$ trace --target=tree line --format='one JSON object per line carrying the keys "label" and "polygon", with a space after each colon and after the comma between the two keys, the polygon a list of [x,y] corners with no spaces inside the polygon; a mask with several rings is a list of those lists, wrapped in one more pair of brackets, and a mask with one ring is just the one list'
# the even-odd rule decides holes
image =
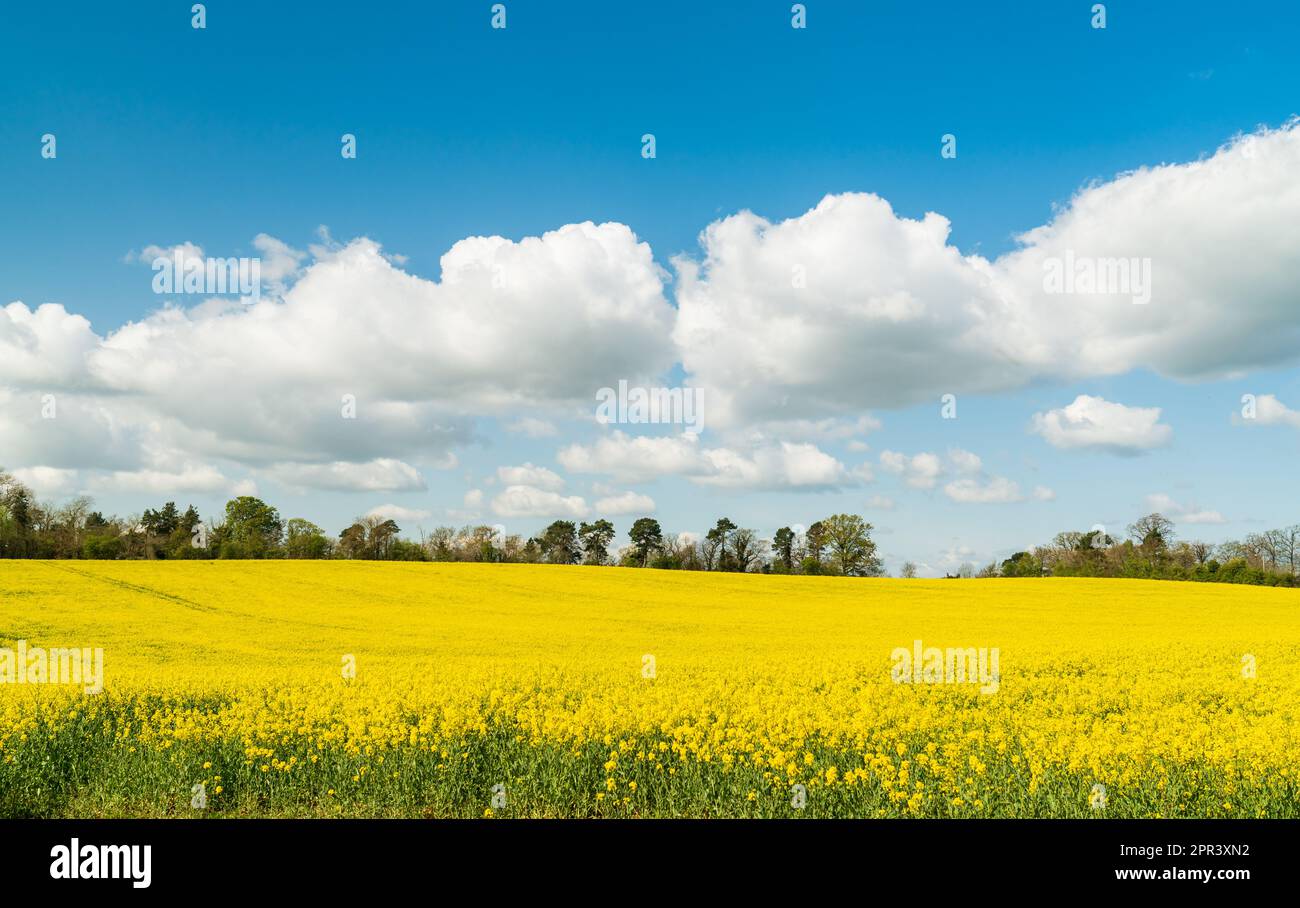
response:
{"label": "tree line", "polygon": [[[303,517],[284,519],[277,508],[254,496],[239,496],[227,502],[220,519],[203,521],[194,505],[180,510],[173,501],[126,518],[103,515],[82,495],[59,507],[39,502],[24,484],[0,469],[0,558],[168,559],[339,559],[612,565],[658,569],[868,577],[885,574],[869,522],[854,514],[834,514],[803,529],[781,527],[768,539],[723,517],[703,536],[666,534],[656,519],[642,516],[631,524],[628,546],[614,546],[617,531],[611,520],[555,521],[535,536],[503,533],[491,526],[438,527],[416,540],[404,538],[396,521],[377,515],[360,516],[335,537]],[[1154,512],[1126,527],[1127,538],[1115,538],[1102,529],[1059,532],[1052,541],[979,568],[965,563],[951,578],[1072,576],[1162,579],[1300,587],[1300,525],[1248,535],[1244,540],[1219,543],[1177,539],[1174,522]],[[900,576],[916,577],[916,564],[903,564]]]}
{"label": "tree line", "polygon": [[1174,522],[1159,513],[1150,513],[1126,527],[1126,538],[1111,537],[1104,529],[1059,532],[1050,543],[1017,553],[998,563],[991,563],[976,573],[971,565],[965,565],[957,576],[1039,577],[1044,576],[1114,577],[1236,583],[1291,587],[1300,586],[1300,525],[1250,534],[1243,540],[1232,540],[1217,544],[1196,540],[1178,540]]}
{"label": "tree line", "polygon": [[254,496],[239,496],[227,502],[221,518],[205,522],[192,504],[181,511],[173,501],[126,518],[102,515],[84,495],[58,507],[38,502],[30,490],[10,474],[0,471],[0,558],[159,559],[270,558],[541,563],[607,565],[683,570],[877,576],[883,572],[870,524],[857,515],[836,514],[814,523],[803,533],[784,526],[769,541],[723,517],[703,537],[667,534],[653,517],[638,518],[629,529],[630,545],[615,547],[616,526],[604,517],[590,522],[556,520],[535,536],[502,533],[492,526],[438,527],[417,541],[404,538],[396,521],[377,515],[360,516],[335,537],[303,517],[284,519],[277,508]]}

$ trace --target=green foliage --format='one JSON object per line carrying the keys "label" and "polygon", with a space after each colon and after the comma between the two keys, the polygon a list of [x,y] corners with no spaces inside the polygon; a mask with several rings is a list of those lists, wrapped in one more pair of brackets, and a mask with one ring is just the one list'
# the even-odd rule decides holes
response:
{"label": "green foliage", "polygon": [[593,565],[603,565],[608,563],[609,559],[608,549],[615,536],[615,527],[611,522],[605,519],[599,519],[592,523],[583,522],[579,528],[578,535],[585,554],[585,563]]}
{"label": "green foliage", "polygon": [[328,557],[332,545],[320,527],[302,518],[292,518],[287,522],[284,550],[285,557],[293,559],[316,559]]}
{"label": "green foliage", "polygon": [[664,540],[662,531],[659,522],[653,518],[645,517],[637,520],[628,534],[638,556],[638,563],[643,567],[649,564],[652,553],[661,550]]}
{"label": "green foliage", "polygon": [[[796,539],[796,535],[790,527],[782,527],[777,530],[773,539],[773,549],[776,556],[773,567],[773,572],[790,573],[794,571],[794,557],[793,552]],[[776,570],[779,564],[780,570]]]}
{"label": "green foliage", "polygon": [[828,555],[829,565],[834,573],[844,576],[879,576],[882,571],[881,561],[876,554],[876,545],[869,535],[873,526],[858,515],[836,514],[816,524],[823,529]]}
{"label": "green foliage", "polygon": [[120,558],[125,548],[123,541],[119,537],[104,535],[92,535],[87,537],[83,545],[83,557],[87,559],[101,559],[110,560]]}
{"label": "green foliage", "polygon": [[1291,587],[1300,586],[1300,525],[1252,535],[1243,541],[1228,541],[1215,546],[1200,541],[1176,541],[1174,523],[1156,512],[1138,519],[1128,527],[1129,538],[1120,542],[1098,529],[1082,532],[1067,531],[1057,534],[1052,543],[1035,549],[1033,553],[1018,553],[1002,564],[1001,576],[1039,576],[1031,567],[1036,560],[1043,575],[1082,577],[1109,577],[1230,583]]}
{"label": "green foliage", "polygon": [[262,558],[272,556],[280,545],[284,532],[284,524],[277,510],[260,499],[252,496],[240,496],[226,503],[225,512],[225,533],[222,550],[241,553],[233,557]]}
{"label": "green foliage", "polygon": [[577,529],[573,521],[556,521],[549,525],[538,540],[539,547],[545,560],[556,564],[577,564],[581,559],[582,551],[578,541]]}
{"label": "green foliage", "polygon": [[1042,561],[1031,554],[1023,551],[1014,554],[1009,558],[1001,563],[1000,570],[1002,577],[1037,577],[1042,576]]}
{"label": "green foliage", "polygon": [[[276,508],[254,496],[239,496],[226,503],[221,524],[205,524],[192,504],[182,512],[173,501],[130,518],[107,517],[92,508],[90,498],[79,497],[58,508],[37,502],[30,489],[0,469],[0,558],[170,559],[259,558],[498,562],[609,565],[617,530],[612,522],[601,517],[590,522],[554,521],[537,538],[507,535],[492,526],[438,527],[418,542],[403,538],[395,521],[373,514],[358,518],[334,540],[320,527],[304,518],[283,519]],[[1048,544],[1016,553],[979,571],[979,577],[1115,577],[1300,587],[1300,525],[1258,533],[1216,545],[1177,538],[1173,523],[1158,513],[1141,517],[1128,527],[1128,538],[1120,541],[1100,529],[1061,532]],[[702,538],[665,535],[657,519],[637,518],[628,534],[631,544],[617,559],[622,566],[675,570],[705,570],[869,577],[884,573],[870,524],[858,515],[836,514],[814,522],[802,536],[789,526],[778,528],[770,542],[723,516]],[[915,564],[906,562],[902,576],[915,576]],[[974,566],[964,565],[958,576],[975,576]]]}

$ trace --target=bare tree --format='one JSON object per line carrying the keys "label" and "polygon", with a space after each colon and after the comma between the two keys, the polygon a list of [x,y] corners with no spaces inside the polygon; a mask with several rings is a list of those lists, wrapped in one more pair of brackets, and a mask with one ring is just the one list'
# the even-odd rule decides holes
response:
{"label": "bare tree", "polygon": [[758,538],[756,531],[749,529],[735,529],[731,535],[731,555],[735,570],[741,572],[747,572],[754,568],[761,560],[768,544]]}
{"label": "bare tree", "polygon": [[1173,522],[1159,513],[1153,513],[1140,518],[1127,528],[1130,536],[1138,545],[1150,545],[1158,549],[1163,549],[1171,545],[1175,534]]}
{"label": "bare tree", "polygon": [[1276,570],[1279,553],[1278,546],[1279,540],[1274,531],[1267,531],[1263,533],[1251,534],[1245,539],[1245,544],[1257,560],[1260,566],[1268,570]]}
{"label": "bare tree", "polygon": [[1300,525],[1293,525],[1280,531],[1282,538],[1282,551],[1284,555],[1284,563],[1292,575],[1300,574]]}

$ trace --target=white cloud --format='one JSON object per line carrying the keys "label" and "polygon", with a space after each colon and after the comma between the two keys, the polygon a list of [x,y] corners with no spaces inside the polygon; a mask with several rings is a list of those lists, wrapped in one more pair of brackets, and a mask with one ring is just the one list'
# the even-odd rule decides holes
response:
{"label": "white cloud", "polygon": [[957,479],[945,485],[944,492],[952,500],[961,503],[1009,503],[1023,500],[1018,484],[1004,477],[991,477],[986,479],[970,478]]}
{"label": "white cloud", "polygon": [[[1021,235],[1017,249],[992,261],[956,249],[942,214],[900,218],[887,201],[871,194],[828,195],[807,212],[772,222],[746,210],[706,226],[698,258],[677,258],[677,308],[664,297],[665,274],[628,226],[573,223],[535,238],[470,237],[446,251],[437,280],[418,276],[368,238],[337,244],[324,232],[307,254],[263,233],[252,240],[274,292],[252,305],[201,302],[188,309],[171,305],[105,334],[59,304],[0,307],[0,436],[9,468],[80,470],[83,480],[146,485],[164,476],[199,485],[245,473],[310,488],[381,491],[423,488],[420,470],[446,468],[454,450],[477,440],[476,419],[498,417],[507,430],[539,439],[558,431],[547,418],[592,406],[594,391],[619,378],[654,383],[680,362],[685,384],[705,389],[721,445],[677,438],[611,438],[562,450],[580,469],[631,481],[681,475],[698,484],[742,488],[836,488],[862,479],[816,445],[836,440],[861,453],[863,435],[880,425],[863,410],[937,401],[943,393],[975,394],[1145,370],[1180,379],[1213,378],[1300,360],[1300,315],[1294,291],[1300,248],[1293,238],[1300,207],[1300,120],[1244,138],[1196,161],[1140,169],[1082,188],[1049,222]],[[1082,395],[1068,406],[1037,415],[1034,429],[1059,448],[1097,447],[1130,454],[1167,443],[1172,435],[1156,408],[1133,408]],[[1068,258],[1150,260],[1151,302],[1134,306],[1131,293],[1050,293],[1044,267]],[[915,488],[935,488],[951,469],[960,495],[994,495],[980,468],[888,453],[893,471]],[[1259,398],[1257,422],[1300,426],[1300,415],[1268,394]],[[50,392],[58,398],[60,418],[39,423],[39,397]],[[343,395],[355,396],[356,419],[340,418]],[[134,257],[147,261],[172,250],[150,246]],[[553,483],[519,485],[557,494]]]}
{"label": "white cloud", "polygon": [[66,495],[78,491],[95,494],[116,493],[163,495],[178,493],[222,493],[234,495],[256,494],[256,485],[252,480],[229,477],[210,465],[188,464],[177,469],[101,470],[84,470],[41,466],[17,468],[9,471],[20,481],[42,495]]}
{"label": "white cloud", "polygon": [[687,434],[671,436],[632,436],[616,430],[601,437],[592,445],[572,444],[560,450],[557,455],[560,464],[571,473],[596,473],[612,475],[624,481],[644,481],[662,476],[681,475],[692,476],[707,471],[707,465],[701,454],[698,436]]}
{"label": "white cloud", "polygon": [[375,507],[366,513],[366,517],[375,517],[397,521],[416,522],[427,519],[432,516],[430,511],[419,509],[413,509],[390,503]]}
{"label": "white cloud", "polygon": [[711,475],[701,476],[696,480],[701,484],[740,488],[763,489],[797,488],[804,489],[833,488],[848,484],[852,481],[842,464],[835,458],[809,443],[782,442],[776,445],[758,449],[749,456],[729,449],[711,449],[703,453],[715,471]]}
{"label": "white cloud", "polygon": [[126,261],[152,265],[155,259],[162,258],[170,259],[177,253],[188,259],[201,260],[204,256],[204,250],[200,246],[191,242],[184,242],[165,247],[153,244],[145,246],[139,253],[128,253]]}
{"label": "white cloud", "polygon": [[653,513],[656,508],[654,500],[649,496],[635,492],[629,491],[623,493],[599,499],[595,502],[595,510],[601,514],[616,515],[638,514],[643,515]]}
{"label": "white cloud", "polygon": [[1228,521],[1220,512],[1213,510],[1188,510],[1177,515],[1177,518],[1180,522],[1188,524],[1222,524]]}
{"label": "white cloud", "polygon": [[559,491],[565,484],[564,479],[548,468],[536,466],[530,462],[520,466],[502,466],[497,469],[497,477],[504,485],[521,485],[530,486],[551,491]]}
{"label": "white cloud", "polygon": [[935,488],[943,478],[956,473],[956,478],[944,484],[943,493],[954,501],[962,503],[1001,503],[1021,501],[1023,496],[1017,483],[1002,477],[984,475],[982,458],[972,452],[957,447],[948,451],[945,459],[929,452],[922,452],[912,456],[889,450],[881,451],[880,458],[882,469],[900,477],[909,487],[928,490]]}
{"label": "white cloud", "polygon": [[744,454],[727,447],[704,448],[697,435],[659,436],[631,436],[617,430],[589,445],[573,444],[559,451],[557,456],[561,464],[572,473],[595,473],[608,474],[627,482],[644,481],[664,476],[684,476],[701,485],[756,489],[808,489],[831,488],[852,484],[855,480],[839,461],[810,443],[783,442],[767,444]]}
{"label": "white cloud", "polygon": [[1161,408],[1130,407],[1087,395],[1080,395],[1068,406],[1033,415],[1031,430],[1040,435],[1050,444],[1060,449],[1097,448],[1123,454],[1134,454],[1167,444],[1172,436],[1172,427],[1159,423]]}
{"label": "white cloud", "polygon": [[852,476],[864,483],[870,483],[875,481],[875,475],[872,466],[866,462],[862,462],[850,471]]}
{"label": "white cloud", "polygon": [[[316,259],[302,266],[302,253],[264,234],[254,239],[268,277],[293,285],[252,305],[166,307],[101,337],[84,318],[53,304],[30,309],[18,301],[0,309],[0,392],[17,396],[53,393],[103,413],[99,434],[112,433],[118,445],[63,444],[78,451],[79,467],[122,469],[146,466],[141,437],[186,459],[271,470],[301,485],[348,487],[321,464],[366,464],[383,458],[425,468],[445,467],[451,450],[474,439],[473,420],[483,415],[516,416],[519,410],[584,406],[611,375],[647,380],[672,366],[672,309],[663,294],[664,275],[646,246],[624,225],[583,223],[515,242],[499,237],[472,237],[456,243],[441,259],[441,278],[435,282],[404,272],[369,239],[311,246]],[[41,454],[62,444],[50,430],[33,437],[29,451],[8,466],[75,466]],[[344,394],[355,401],[355,419],[343,419]],[[545,432],[537,417],[524,430]],[[399,488],[402,484],[382,483],[364,488]]]}
{"label": "white cloud", "polygon": [[904,454],[886,449],[879,456],[881,466],[885,471],[901,476],[909,487],[923,489],[933,489],[944,471],[940,458],[933,453],[923,452],[909,457]]}
{"label": "white cloud", "polygon": [[0,387],[46,392],[82,387],[91,382],[86,370],[86,359],[97,350],[98,339],[92,332],[90,322],[82,316],[69,313],[59,304],[44,304],[33,310],[17,301],[0,308]]}
{"label": "white cloud", "polygon": [[880,420],[868,414],[852,418],[831,417],[820,419],[778,419],[768,420],[746,430],[742,435],[746,443],[756,443],[769,442],[775,439],[828,442],[848,440],[849,449],[855,449],[855,445],[864,451],[868,446],[854,436],[866,435],[883,427]]}
{"label": "white cloud", "polygon": [[[679,318],[673,334],[692,382],[710,389],[711,423],[722,426],[761,420],[815,419],[850,410],[913,403],[951,388],[989,390],[1007,385],[1002,366],[993,365],[984,339],[973,338],[996,298],[986,266],[975,265],[947,243],[948,221],[935,213],[919,221],[897,218],[887,201],[868,193],[826,196],[815,208],[798,217],[775,224],[747,211],[710,224],[702,234],[703,261],[677,258]],[[806,286],[796,286],[800,275],[806,276]]]}
{"label": "white cloud", "polygon": [[261,233],[254,238],[253,245],[259,252],[261,280],[274,292],[282,294],[287,282],[298,276],[303,261],[307,254],[290,246],[277,238]]}
{"label": "white cloud", "polygon": [[[1147,369],[1182,380],[1216,377],[1300,360],[1300,311],[1295,307],[1293,275],[1300,270],[1300,245],[1291,240],[1300,209],[1300,120],[1258,134],[1192,163],[1146,167],[1084,188],[1048,223],[1022,235],[1019,248],[995,261],[963,254],[948,242],[949,222],[937,213],[914,219],[899,217],[885,200],[870,194],[830,195],[801,216],[773,222],[746,211],[710,224],[701,236],[702,259],[677,259],[679,315],[674,335],[691,382],[710,388],[712,425],[744,424],[757,419],[815,419],[865,407],[895,407],[936,400],[944,393],[977,393]],[[1058,294],[1047,291],[1045,267],[1068,258],[1073,262],[1121,258],[1150,263],[1150,303],[1134,306],[1132,292]]]}
{"label": "white cloud", "polygon": [[1222,524],[1227,522],[1226,518],[1217,511],[1199,508],[1195,505],[1184,505],[1177,502],[1167,494],[1161,493],[1156,493],[1147,496],[1146,502],[1149,510],[1161,513],[1177,522],[1189,524]]}
{"label": "white cloud", "polygon": [[977,454],[961,449],[950,449],[948,453],[948,459],[954,470],[961,474],[975,474],[982,471],[982,460]]}
{"label": "white cloud", "polygon": [[524,485],[514,485],[506,488],[492,500],[491,506],[494,513],[502,517],[514,518],[537,517],[562,517],[579,518],[587,516],[589,510],[584,500],[577,496],[562,496],[555,492]]}
{"label": "white cloud", "polygon": [[42,466],[34,466],[25,468],[17,468],[9,472],[20,482],[29,487],[39,495],[67,495],[75,489],[78,476],[77,470]]}
{"label": "white cloud", "polygon": [[1035,500],[1042,501],[1050,501],[1055,500],[1056,494],[1054,490],[1045,486],[1040,485],[1033,487],[1032,496]]}
{"label": "white cloud", "polygon": [[250,487],[226,476],[209,465],[195,464],[178,471],[170,471],[146,469],[131,471],[115,471],[103,474],[93,474],[87,477],[87,488],[97,492],[105,491],[139,493],[159,493],[180,492],[215,493]]}
{"label": "white cloud", "polygon": [[1257,397],[1255,401],[1255,414],[1253,418],[1236,420],[1245,424],[1272,425],[1288,425],[1293,427],[1300,428],[1300,411],[1294,410],[1282,403],[1274,394],[1264,394]]}
{"label": "white cloud", "polygon": [[380,458],[364,463],[336,462],[321,464],[278,464],[266,470],[266,475],[278,482],[292,487],[351,492],[423,491],[427,488],[424,478],[414,466],[392,458]]}
{"label": "white cloud", "polygon": [[877,495],[869,499],[865,504],[868,509],[893,511],[897,505],[894,500],[886,496]]}
{"label": "white cloud", "polygon": [[957,566],[963,563],[970,562],[977,553],[973,548],[964,544],[953,544],[943,551],[940,556],[940,565]]}
{"label": "white cloud", "polygon": [[[1058,360],[1048,374],[1067,377],[1113,375],[1144,368],[1165,376],[1184,379],[1214,378],[1295,361],[1300,353],[1300,316],[1294,304],[1294,275],[1300,263],[1300,245],[1292,240],[1300,203],[1300,187],[1293,176],[1300,167],[1300,120],[1293,120],[1281,129],[1257,133],[1194,162],[1146,167],[1082,189],[1052,221],[1021,236],[1023,248],[994,263],[1008,302],[1013,337]],[[1077,257],[1150,259],[1152,301],[1134,306],[1130,294],[1058,296],[1044,293],[1045,263],[1070,253]]]}

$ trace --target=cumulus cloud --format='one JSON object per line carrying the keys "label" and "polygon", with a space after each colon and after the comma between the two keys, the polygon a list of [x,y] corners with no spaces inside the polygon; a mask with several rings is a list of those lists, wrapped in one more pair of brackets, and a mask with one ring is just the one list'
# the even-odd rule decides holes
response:
{"label": "cumulus cloud", "polygon": [[194,464],[177,471],[149,470],[117,471],[101,474],[92,474],[87,481],[88,488],[94,491],[109,491],[141,493],[193,492],[202,493],[232,492],[236,494],[247,494],[256,487],[250,481],[232,479],[209,465]]}
{"label": "cumulus cloud", "polygon": [[976,550],[966,544],[954,543],[942,552],[939,560],[941,565],[954,566],[969,562],[977,554]]}
{"label": "cumulus cloud", "polygon": [[79,473],[75,470],[39,465],[31,467],[19,468],[9,471],[17,480],[42,495],[66,495],[75,489]]}
{"label": "cumulus cloud", "polygon": [[589,445],[573,444],[563,448],[556,454],[560,464],[571,473],[591,473],[612,475],[622,480],[634,482],[675,475],[695,476],[708,469],[701,454],[698,436],[690,434],[674,436],[632,436],[616,430]]}
{"label": "cumulus cloud", "polygon": [[83,388],[94,383],[86,368],[87,359],[98,349],[98,341],[88,320],[81,316],[67,312],[61,304],[44,304],[32,310],[20,302],[13,302],[0,309],[0,386],[37,391],[56,391]]}
{"label": "cumulus cloud", "polygon": [[158,258],[171,259],[177,254],[187,259],[200,260],[204,258],[204,252],[201,246],[189,241],[168,246],[162,246],[155,244],[146,245],[139,253],[131,252],[127,254],[126,261],[150,265]]}
{"label": "cumulus cloud", "polygon": [[[993,261],[962,254],[948,242],[949,221],[934,212],[915,220],[899,216],[884,199],[868,194],[831,195],[805,214],[775,223],[748,211],[712,223],[701,236],[702,259],[677,258],[679,317],[673,334],[691,380],[711,389],[711,422],[720,425],[766,419],[812,419],[863,407],[897,407],[934,399],[948,392],[978,393],[1022,387],[1037,380],[1067,380],[1147,369],[1183,380],[1216,377],[1300,359],[1300,312],[1295,307],[1292,275],[1300,268],[1300,245],[1290,239],[1300,210],[1300,125],[1294,122],[1228,144],[1204,160],[1142,168],[1083,188],[1051,221],[1019,237],[1019,248]],[[1045,278],[1066,262],[1102,269],[1120,259],[1150,270],[1150,302],[1135,306],[1133,288],[1102,284],[1062,294]]]}
{"label": "cumulus cloud", "polygon": [[365,516],[383,519],[391,519],[395,521],[402,521],[415,522],[427,519],[431,516],[431,512],[426,510],[409,508],[394,504],[388,503],[376,507],[367,512]]}
{"label": "cumulus cloud", "polygon": [[944,459],[927,451],[909,456],[898,451],[885,450],[880,452],[880,469],[900,477],[913,489],[934,489],[941,478],[950,471],[966,475],[980,470],[980,456],[955,447],[948,454],[948,463],[944,464]]}
{"label": "cumulus cloud", "polygon": [[550,491],[558,491],[565,485],[564,479],[550,469],[528,463],[521,466],[502,466],[497,469],[497,477],[504,485],[521,485],[530,486]]}
{"label": "cumulus cloud", "polygon": [[540,517],[560,517],[579,518],[587,516],[589,510],[583,498],[576,496],[562,496],[556,492],[523,485],[514,485],[506,488],[491,501],[492,511],[499,516],[511,518]]}
{"label": "cumulus cloud", "polygon": [[748,429],[741,435],[747,443],[759,443],[775,439],[823,442],[846,441],[850,450],[865,450],[868,446],[859,437],[880,429],[883,424],[877,417],[866,414],[853,418],[796,419],[770,420]]}
{"label": "cumulus cloud", "polygon": [[414,466],[392,458],[379,458],[365,463],[337,462],[322,464],[299,464],[289,463],[275,465],[265,471],[266,475],[280,483],[294,488],[360,492],[422,491],[428,488],[423,476]]}
{"label": "cumulus cloud", "polygon": [[944,488],[945,494],[954,501],[961,503],[1009,503],[1023,500],[1018,484],[1004,477],[991,477],[986,479],[976,478],[963,478],[947,483]]}
{"label": "cumulus cloud", "polygon": [[1264,394],[1257,397],[1254,402],[1254,416],[1246,417],[1234,415],[1234,421],[1249,425],[1285,425],[1300,428],[1300,412],[1290,408],[1279,400],[1274,394]]}
{"label": "cumulus cloud", "polygon": [[649,496],[635,492],[629,491],[598,499],[595,503],[595,508],[598,513],[612,515],[645,514],[654,513],[656,506],[654,500]]}
{"label": "cumulus cloud", "polygon": [[298,276],[303,261],[308,255],[304,252],[293,248],[280,239],[261,233],[254,238],[253,243],[259,254],[261,279],[275,293],[282,294],[286,283]]}
{"label": "cumulus cloud", "polygon": [[880,465],[885,471],[902,477],[906,484],[914,488],[933,489],[943,473],[943,466],[939,457],[933,453],[923,452],[909,457],[904,454],[886,449],[879,456]]}
{"label": "cumulus cloud", "polygon": [[985,475],[983,461],[977,454],[960,448],[951,448],[944,457],[928,452],[922,452],[911,456],[891,450],[882,451],[879,458],[882,469],[901,478],[905,484],[913,488],[926,490],[933,489],[946,477],[955,476],[943,486],[943,493],[952,500],[961,503],[1003,503],[1020,501],[1024,498],[1017,483],[1003,477]]}
{"label": "cumulus cloud", "polygon": [[221,493],[235,495],[256,494],[256,484],[252,479],[232,477],[209,465],[194,462],[172,470],[144,468],[133,470],[79,470],[42,465],[16,468],[9,472],[41,495],[65,495],[75,492],[94,493],[125,493],[155,495],[182,493]]}
{"label": "cumulus cloud", "polygon": [[[828,195],[809,210],[780,221],[743,211],[706,225],[698,254],[676,257],[675,309],[664,295],[667,276],[627,225],[580,223],[516,241],[497,236],[463,238],[445,253],[437,279],[418,276],[366,237],[336,244],[326,233],[305,252],[264,233],[252,239],[271,292],[249,306],[232,300],[169,305],[102,335],[84,317],[57,304],[0,307],[0,433],[9,467],[185,476],[202,464],[230,480],[239,472],[311,488],[386,490],[424,488],[419,471],[445,467],[454,451],[478,440],[477,419],[496,416],[509,431],[540,439],[559,431],[551,420],[592,404],[594,391],[620,379],[652,384],[680,364],[686,384],[704,389],[720,443],[611,435],[591,445],[564,448],[568,468],[635,480],[681,475],[698,484],[744,488],[836,488],[863,480],[817,445],[837,441],[860,453],[878,421],[863,411],[937,401],[945,393],[977,394],[1147,370],[1176,379],[1213,379],[1300,360],[1300,316],[1294,290],[1300,247],[1292,238],[1300,208],[1300,120],[1240,138],[1197,161],[1140,168],[1081,188],[1047,223],[1022,234],[1014,250],[993,260],[957,250],[941,213],[906,217],[869,192]],[[1169,442],[1157,408],[1132,408],[1083,395],[1068,406],[1037,415],[1033,428],[1055,446],[1135,453]],[[935,489],[948,471],[961,496],[996,495],[982,469],[889,453],[879,463],[914,487]],[[1066,263],[1131,263],[1147,287],[1076,286],[1062,293],[1046,277]],[[1297,413],[1269,394],[1259,399],[1258,423],[1300,425]],[[39,426],[39,397],[56,395],[61,418]],[[149,261],[176,248],[149,247],[133,257]],[[553,481],[515,483],[558,496]]]}
{"label": "cumulus cloud", "polygon": [[704,447],[696,435],[688,433],[676,436],[633,436],[616,430],[590,445],[574,444],[560,450],[557,457],[569,472],[607,474],[628,482],[644,481],[664,476],[683,476],[700,485],[755,489],[827,489],[852,484],[857,481],[840,461],[810,443],[779,442],[766,445],[745,453],[726,447]]}
{"label": "cumulus cloud", "polygon": [[[1022,247],[995,264],[1006,293],[1014,333],[1035,349],[1059,359],[1051,375],[1077,376],[1114,375],[1141,368],[1180,379],[1214,378],[1295,361],[1300,353],[1300,315],[1296,310],[1293,275],[1300,264],[1300,245],[1293,241],[1295,219],[1300,212],[1300,185],[1293,176],[1300,167],[1300,120],[1293,120],[1280,129],[1262,131],[1227,144],[1212,155],[1193,162],[1144,167],[1082,189],[1052,221],[1021,236]],[[1055,295],[1045,292],[1045,268],[1068,257],[1078,260],[1129,259],[1150,260],[1151,302],[1136,306],[1127,292]]]}
{"label": "cumulus cloud", "polygon": [[708,485],[761,489],[799,488],[804,489],[827,489],[849,484],[852,480],[842,464],[834,457],[822,451],[813,444],[782,442],[747,455],[728,449],[714,449],[703,452],[715,472],[698,478],[698,482]]}
{"label": "cumulus cloud", "polygon": [[1173,435],[1171,427],[1159,422],[1161,408],[1130,407],[1087,395],[1079,395],[1073,402],[1065,407],[1033,415],[1031,430],[1055,447],[1063,449],[1096,448],[1123,454],[1134,454],[1167,444]]}
{"label": "cumulus cloud", "polygon": [[1157,493],[1147,496],[1146,502],[1149,509],[1162,514],[1178,522],[1189,524],[1222,524],[1227,522],[1226,518],[1216,510],[1203,509],[1195,505],[1187,505],[1177,502],[1167,494]]}
{"label": "cumulus cloud", "polygon": [[47,466],[63,469],[89,469],[126,470],[136,468],[175,468],[176,452],[161,444],[149,424],[124,418],[114,403],[72,392],[42,393],[31,391],[16,392],[0,387],[0,454],[8,467]]}
{"label": "cumulus cloud", "polygon": [[970,474],[979,473],[982,469],[982,460],[977,454],[961,449],[951,449],[948,453],[949,461],[955,471],[962,474]]}
{"label": "cumulus cloud", "polygon": [[856,408],[913,404],[944,389],[990,390],[1008,385],[1004,367],[991,361],[983,338],[975,338],[997,297],[986,264],[967,259],[947,243],[949,221],[934,213],[916,221],[897,217],[887,201],[869,193],[827,196],[812,211],[776,224],[747,211],[711,224],[702,234],[703,261],[677,257],[679,317],[673,335],[692,381],[710,389],[711,421],[716,425],[743,424],[756,420],[817,419]]}
{"label": "cumulus cloud", "polygon": [[[191,457],[329,478],[321,463],[366,463],[383,457],[436,467],[454,447],[470,442],[474,417],[585,401],[612,376],[652,376],[672,365],[672,308],[663,295],[663,276],[647,247],[624,225],[583,223],[515,242],[499,237],[474,237],[457,242],[441,259],[442,277],[435,282],[402,271],[369,239],[312,248],[318,257],[299,271],[302,253],[264,234],[253,241],[273,279],[293,282],[283,295],[246,306],[184,309],[170,306],[100,337],[87,320],[56,305],[10,304],[0,311],[0,386],[9,393],[70,391],[110,413],[117,435],[144,434]],[[342,418],[349,405],[355,419]]]}

